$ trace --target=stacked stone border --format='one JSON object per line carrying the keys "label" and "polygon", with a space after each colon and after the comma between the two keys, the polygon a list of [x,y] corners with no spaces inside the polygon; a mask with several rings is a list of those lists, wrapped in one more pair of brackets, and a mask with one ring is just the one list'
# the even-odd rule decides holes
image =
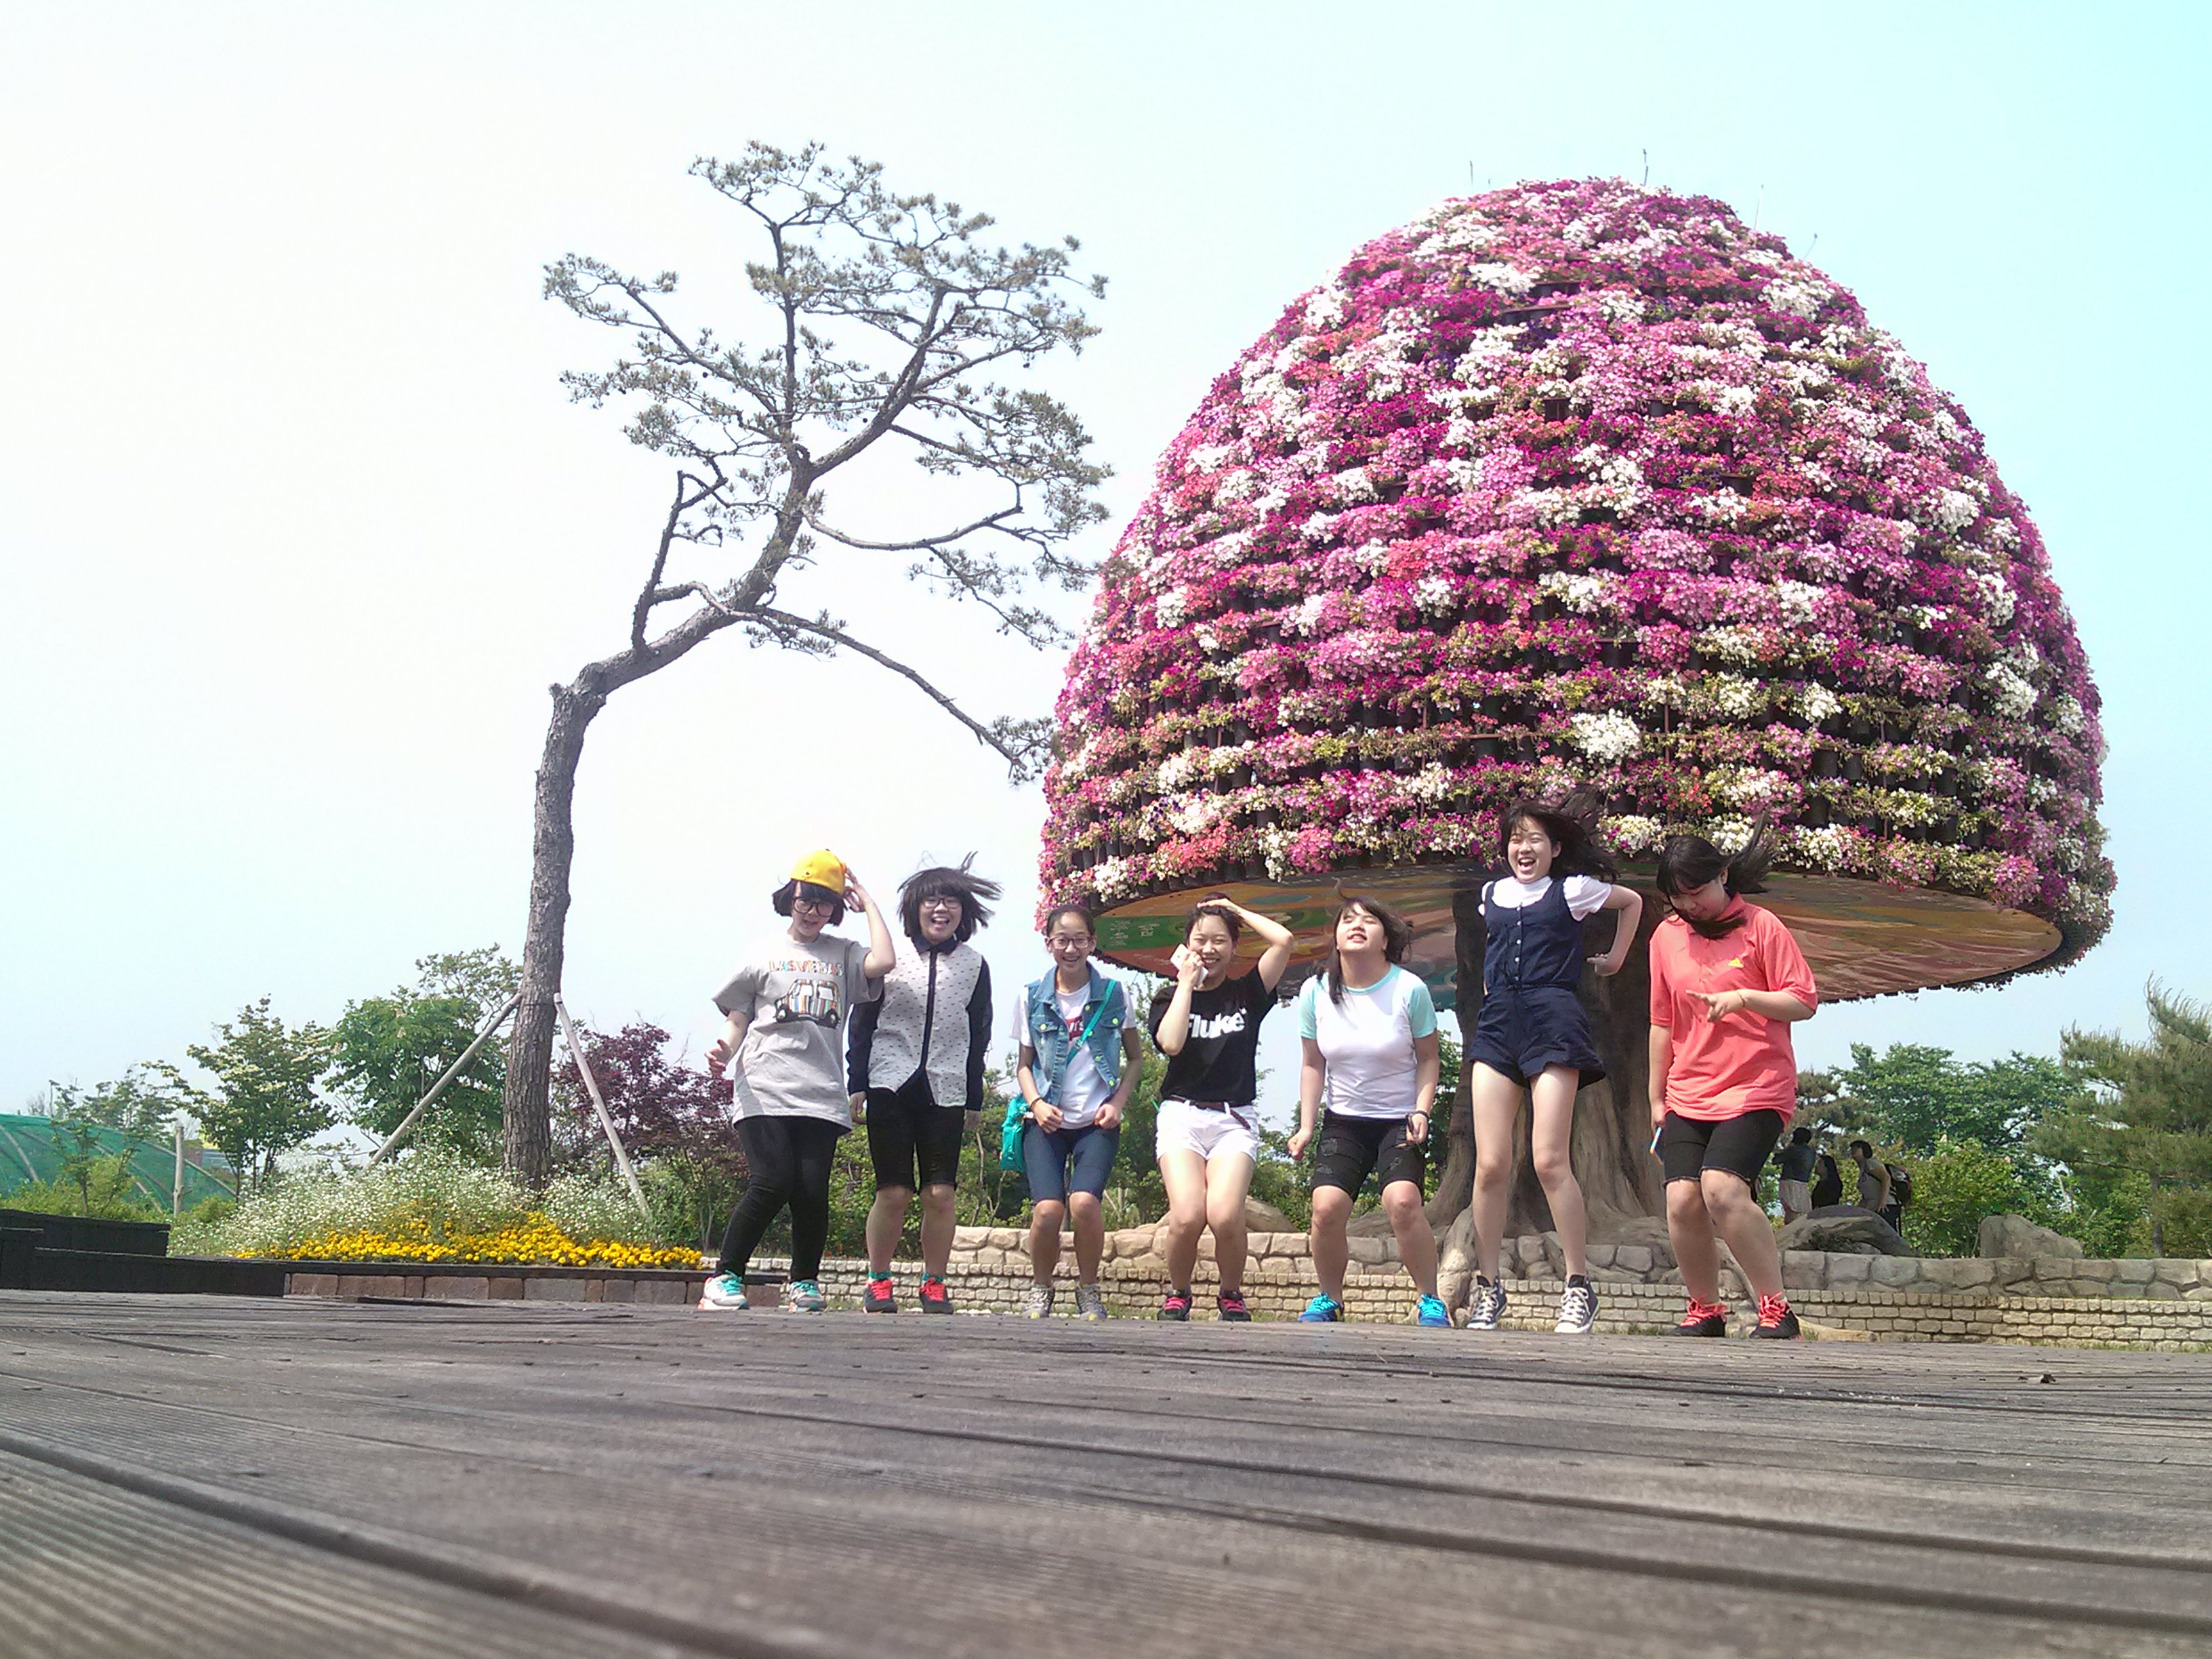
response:
{"label": "stacked stone border", "polygon": [[[2171,1349],[2212,1348],[2212,1264],[2060,1262],[2069,1277],[2030,1277],[2024,1282],[2056,1287],[2082,1282],[2110,1286],[2102,1296],[2017,1294],[1999,1287],[2023,1281],[1999,1273],[2004,1263],[1917,1261],[1918,1267],[1992,1267],[1990,1278],[1970,1288],[1899,1289],[1876,1277],[1916,1258],[1831,1256],[1866,1270],[1857,1282],[1811,1285],[1813,1253],[1790,1252],[1791,1302],[1804,1318],[1838,1336],[1877,1341],[1944,1341]],[[441,1264],[289,1263],[286,1294],[362,1299],[561,1302],[689,1305],[697,1302],[707,1272]],[[1018,1313],[1034,1282],[1020,1232],[1004,1229],[963,1229],[947,1277],[955,1304],[965,1313]],[[1255,1234],[1244,1288],[1255,1316],[1291,1320],[1317,1288],[1303,1234]],[[1410,1322],[1414,1297],[1387,1240],[1356,1239],[1346,1286],[1347,1318],[1358,1322]],[[1670,1330],[1683,1306],[1679,1282],[1620,1278],[1594,1259],[1601,1333],[1650,1334]],[[1166,1288],[1164,1264],[1151,1248],[1153,1229],[1114,1235],[1100,1280],[1110,1311],[1118,1316],[1152,1317]],[[1508,1329],[1550,1331],[1561,1287],[1556,1276],[1507,1276]],[[825,1261],[821,1281],[834,1306],[856,1308],[867,1267],[859,1260]],[[1212,1320],[1218,1283],[1208,1237],[1201,1242],[1194,1318]],[[915,1310],[920,1264],[896,1265],[902,1309]],[[1064,1255],[1055,1314],[1073,1313],[1073,1261]],[[2108,1279],[2079,1273],[2106,1265],[2154,1270]],[[1734,1330],[1747,1330],[1751,1313],[1736,1285]],[[2193,1270],[2186,1289],[2175,1283],[2183,1267]],[[2114,1295],[2142,1285],[2147,1295]]]}

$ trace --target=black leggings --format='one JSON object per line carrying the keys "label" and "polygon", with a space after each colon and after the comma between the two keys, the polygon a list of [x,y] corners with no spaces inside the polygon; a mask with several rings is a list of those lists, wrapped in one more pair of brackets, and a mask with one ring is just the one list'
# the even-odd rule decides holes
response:
{"label": "black leggings", "polygon": [[829,1230],[830,1167],[843,1127],[824,1119],[781,1115],[740,1118],[736,1126],[748,1167],[748,1185],[731,1214],[717,1270],[742,1275],[756,1248],[778,1213],[787,1206],[791,1215],[793,1280],[817,1279]]}

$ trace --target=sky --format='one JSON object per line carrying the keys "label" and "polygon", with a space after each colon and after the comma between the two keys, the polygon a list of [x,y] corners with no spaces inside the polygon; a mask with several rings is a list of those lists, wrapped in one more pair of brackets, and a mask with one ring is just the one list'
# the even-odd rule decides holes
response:
{"label": "sky", "polygon": [[[1619,175],[1726,200],[1848,287],[1973,416],[2002,473],[2036,514],[2105,697],[2106,822],[2120,881],[2112,933],[2077,967],[2008,985],[1830,1007],[1796,1033],[1802,1064],[1843,1062],[1852,1042],[1934,1042],[1972,1060],[2052,1050],[2067,1024],[2140,1030],[2146,980],[2212,995],[2198,944],[2205,904],[2177,870],[2207,810],[2204,537],[2184,509],[2205,450],[2208,127],[2197,76],[2212,38],[2203,9],[1896,5],[1742,7],[825,4],[0,5],[0,1109],[182,1050],[264,994],[288,1020],[322,1020],[411,979],[416,957],[495,943],[519,954],[547,685],[619,646],[665,503],[669,470],[562,390],[561,371],[605,364],[617,343],[540,296],[543,266],[570,251],[682,276],[685,315],[745,335],[743,226],[686,168],[696,156],[816,139],[997,218],[1010,240],[1080,236],[1084,264],[1109,276],[1098,339],[1040,378],[1079,412],[1116,475],[1088,552],[1103,554],[1213,375],[1353,249],[1448,197],[1528,179]],[[986,949],[1006,986],[1046,966],[1028,929],[1042,802],[916,694],[866,664],[779,659],[726,637],[616,697],[591,731],[580,780],[566,996],[583,1020],[649,1019],[703,1048],[713,989],[774,923],[765,901],[800,850],[833,846],[883,895],[918,864],[975,853],[1010,890]],[[815,594],[988,714],[1047,709],[1060,667],[872,567],[822,571]],[[1282,1018],[1267,1049],[1279,1109],[1295,1085]]]}

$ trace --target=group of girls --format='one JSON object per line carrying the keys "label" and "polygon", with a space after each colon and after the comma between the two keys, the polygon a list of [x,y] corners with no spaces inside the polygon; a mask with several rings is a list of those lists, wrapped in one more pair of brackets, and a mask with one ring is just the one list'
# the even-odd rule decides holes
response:
{"label": "group of girls", "polygon": [[[811,854],[774,900],[791,926],[717,994],[728,1024],[707,1057],[716,1070],[735,1059],[737,1119],[750,1173],[702,1307],[742,1307],[745,1262],[778,1210],[792,1211],[791,1307],[818,1310],[830,1157],[837,1137],[864,1116],[876,1176],[866,1310],[895,1309],[890,1260],[915,1194],[922,1197],[923,1310],[951,1312],[945,1279],[964,1113],[979,1108],[991,1012],[988,969],[969,941],[1000,890],[963,866],[921,871],[901,889],[903,949],[865,890],[830,854]],[[1787,927],[1743,896],[1760,891],[1771,853],[1763,832],[1731,859],[1697,836],[1667,842],[1655,882],[1668,915],[1650,935],[1651,1146],[1664,1170],[1668,1226],[1689,1300],[1680,1334],[1724,1335],[1718,1242],[1725,1241],[1757,1297],[1759,1336],[1798,1335],[1757,1182],[1795,1107],[1796,1071],[1788,1028],[1818,1006],[1814,980]],[[1499,1263],[1517,1116],[1528,1099],[1531,1164],[1552,1213],[1566,1273],[1555,1329],[1586,1334],[1598,1311],[1586,1264],[1587,1217],[1571,1156],[1578,1090],[1606,1075],[1577,988],[1586,965],[1601,977],[1619,972],[1638,937],[1644,902],[1595,839],[1596,801],[1583,794],[1556,803],[1516,802],[1499,823],[1503,875],[1480,890],[1486,940],[1481,1007],[1470,1047],[1475,1260],[1469,1328],[1498,1329],[1506,1311]],[[1413,939],[1407,923],[1372,897],[1346,896],[1334,919],[1328,958],[1299,993],[1299,1124],[1288,1146],[1294,1161],[1313,1152],[1312,1257],[1320,1289],[1300,1317],[1311,1323],[1342,1318],[1352,1206],[1371,1176],[1414,1291],[1418,1323],[1449,1326],[1423,1191],[1441,1067],[1436,1011],[1426,985],[1403,966]],[[1247,1321],[1245,1206],[1260,1148],[1255,1050],[1292,952],[1291,930],[1219,895],[1194,907],[1146,1024],[1164,1060],[1155,1147],[1168,1198],[1164,1320],[1188,1320],[1201,1233],[1213,1234],[1218,1318]],[[1018,1070],[1021,1157],[1032,1198],[1030,1317],[1051,1315],[1063,1225],[1073,1231],[1079,1316],[1102,1319],[1103,1204],[1143,1051],[1124,984],[1098,971],[1092,917],[1065,905],[1045,918],[1053,969],[1024,988]],[[1617,913],[1611,945],[1585,958],[1582,923],[1603,910]],[[823,934],[851,908],[866,913],[869,945]],[[1237,965],[1248,933],[1257,960]],[[838,1040],[850,1023],[849,1072]]]}

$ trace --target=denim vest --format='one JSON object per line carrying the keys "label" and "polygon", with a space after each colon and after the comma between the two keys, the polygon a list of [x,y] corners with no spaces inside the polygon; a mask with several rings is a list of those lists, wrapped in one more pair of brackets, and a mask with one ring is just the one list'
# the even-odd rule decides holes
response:
{"label": "denim vest", "polygon": [[[1037,1055],[1033,1072],[1043,1097],[1053,1099],[1075,1041],[1059,1012],[1056,973],[1048,973],[1025,988],[1024,1041]],[[1091,967],[1083,1019],[1091,1027],[1088,1048],[1101,1078],[1109,1091],[1119,1085],[1122,1055],[1121,1033],[1127,1018],[1127,994],[1121,983]],[[1093,1024],[1091,1017],[1102,1000],[1107,1005]]]}

